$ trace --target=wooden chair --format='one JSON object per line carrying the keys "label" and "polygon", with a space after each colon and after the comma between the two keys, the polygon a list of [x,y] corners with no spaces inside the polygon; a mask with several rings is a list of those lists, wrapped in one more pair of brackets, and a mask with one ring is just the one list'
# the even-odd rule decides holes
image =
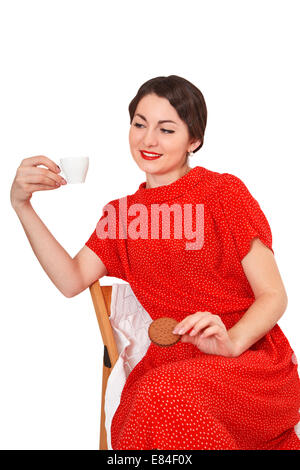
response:
{"label": "wooden chair", "polygon": [[109,318],[111,314],[110,307],[111,303],[112,285],[106,286],[101,286],[98,279],[89,287],[101,334],[104,346],[103,366],[102,373],[102,385],[101,404],[100,429],[99,450],[108,450],[106,429],[105,426],[105,396],[108,378],[119,356],[119,354],[113,334],[113,332]]}

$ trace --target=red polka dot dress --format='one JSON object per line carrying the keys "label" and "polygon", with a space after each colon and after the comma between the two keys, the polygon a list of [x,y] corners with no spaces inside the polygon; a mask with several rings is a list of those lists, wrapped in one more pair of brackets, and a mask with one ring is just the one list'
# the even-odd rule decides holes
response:
{"label": "red polka dot dress", "polygon": [[[253,238],[258,237],[272,251],[272,234],[264,213],[245,185],[238,177],[228,173],[219,173],[197,166],[173,183],[155,188],[146,188],[146,182],[142,183],[134,194],[112,201],[104,207],[102,216],[86,245],[100,257],[108,271],[108,276],[119,278],[129,283],[137,298],[153,320],[166,316],[181,321],[187,316],[199,311],[207,311],[220,316],[227,329],[231,329],[256,299],[240,262],[248,252]],[[130,373],[123,389],[119,405],[110,424],[112,449],[159,450],[201,449],[212,450],[300,449],[299,433],[296,426],[300,419],[300,385],[296,356],[280,327],[277,323],[266,335],[237,357],[231,358],[201,352],[195,345],[180,341],[173,346],[161,347],[151,342],[146,354]],[[170,236],[163,236],[167,230],[163,225],[163,216],[158,219],[153,216],[156,206],[170,208],[175,205],[183,220],[170,210]],[[103,237],[101,225],[107,219],[108,213],[115,222],[107,224],[109,236]],[[177,236],[181,225],[182,237]]]}

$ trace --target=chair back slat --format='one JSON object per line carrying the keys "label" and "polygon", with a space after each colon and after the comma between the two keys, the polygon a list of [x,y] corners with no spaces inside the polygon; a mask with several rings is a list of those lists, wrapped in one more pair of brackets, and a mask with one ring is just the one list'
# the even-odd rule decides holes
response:
{"label": "chair back slat", "polygon": [[102,338],[104,344],[107,348],[111,364],[111,367],[113,367],[118,359],[119,355],[110,322],[110,304],[111,300],[112,286],[101,286],[98,280],[89,287],[100,330]]}
{"label": "chair back slat", "polygon": [[113,333],[112,327],[110,322],[112,286],[101,286],[98,279],[89,287],[98,323],[104,346],[104,356],[102,370],[102,389],[101,404],[100,429],[99,450],[108,450],[107,440],[107,436],[105,424],[105,397],[108,378],[119,356],[119,354]]}
{"label": "chair back slat", "polygon": [[102,292],[104,296],[105,302],[107,309],[107,310],[109,317],[111,314],[111,303],[112,289],[112,285],[106,286],[102,286],[100,285]]}

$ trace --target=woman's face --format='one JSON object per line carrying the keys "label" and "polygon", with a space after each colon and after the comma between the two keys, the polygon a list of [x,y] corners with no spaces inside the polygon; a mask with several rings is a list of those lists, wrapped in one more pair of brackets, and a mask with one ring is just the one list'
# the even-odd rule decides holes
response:
{"label": "woman's face", "polygon": [[[129,136],[129,140],[131,153],[135,161],[141,170],[150,174],[162,174],[180,169],[186,165],[186,152],[193,150],[199,146],[201,141],[195,141],[191,144],[192,140],[189,137],[188,128],[185,122],[181,120],[176,110],[166,98],[158,96],[152,93],[143,97],[138,104],[130,127]],[[152,160],[147,160],[142,157],[141,150],[162,154],[158,159]],[[172,122],[158,122],[167,120]]]}

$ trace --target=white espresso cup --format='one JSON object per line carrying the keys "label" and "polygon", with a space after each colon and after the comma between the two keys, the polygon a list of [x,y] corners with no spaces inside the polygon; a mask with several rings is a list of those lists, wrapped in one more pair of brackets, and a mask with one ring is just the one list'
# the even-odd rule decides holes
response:
{"label": "white espresso cup", "polygon": [[89,165],[89,157],[66,157],[60,159],[60,167],[64,174],[67,183],[73,184],[80,183],[84,183],[85,181]]}

